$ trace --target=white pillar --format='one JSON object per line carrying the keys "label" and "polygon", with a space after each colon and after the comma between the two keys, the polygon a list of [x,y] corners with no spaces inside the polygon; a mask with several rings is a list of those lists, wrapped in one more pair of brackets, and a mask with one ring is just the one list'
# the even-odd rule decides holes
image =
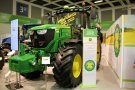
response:
{"label": "white pillar", "polygon": [[115,9],[113,7],[112,12],[112,21],[115,21]]}
{"label": "white pillar", "polygon": [[98,14],[100,22],[102,21],[101,15],[101,11],[102,10],[98,9]]}
{"label": "white pillar", "polygon": [[13,9],[12,14],[15,15],[16,15],[16,0],[13,0]]}
{"label": "white pillar", "polygon": [[128,10],[128,15],[131,15],[131,8],[126,9]]}
{"label": "white pillar", "polygon": [[41,8],[41,17],[44,16],[44,10],[45,9]]}
{"label": "white pillar", "polygon": [[32,8],[31,4],[29,4],[28,9],[28,17],[31,18],[31,6]]}

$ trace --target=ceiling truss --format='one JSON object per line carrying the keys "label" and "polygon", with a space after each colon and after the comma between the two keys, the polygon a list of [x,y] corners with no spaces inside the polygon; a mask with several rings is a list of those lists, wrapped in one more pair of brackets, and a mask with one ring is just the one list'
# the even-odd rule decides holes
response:
{"label": "ceiling truss", "polygon": [[55,11],[53,10],[57,10],[61,9],[66,5],[70,6],[69,7],[73,6],[78,7],[82,7],[82,2],[85,1],[86,8],[87,7],[88,7],[92,5],[93,6],[98,9],[102,9],[101,10],[108,8],[120,7],[123,8],[130,6],[133,4],[135,4],[135,0],[103,0],[103,2],[95,4],[94,1],[96,0],[24,0],[24,1],[35,4],[41,6],[42,6],[49,9]]}

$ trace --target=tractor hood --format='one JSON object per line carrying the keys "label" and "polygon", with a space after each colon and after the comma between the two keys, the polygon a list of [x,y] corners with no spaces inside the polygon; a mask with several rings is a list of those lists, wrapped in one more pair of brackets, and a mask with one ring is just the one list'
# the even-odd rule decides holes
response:
{"label": "tractor hood", "polygon": [[30,54],[26,54],[24,55],[20,56],[22,55],[16,55],[10,58],[10,59],[18,61],[19,59],[20,61],[33,60],[35,57],[35,55]]}
{"label": "tractor hood", "polygon": [[66,28],[70,28],[70,27],[65,25],[59,24],[45,24],[47,25],[36,26],[30,29],[31,30],[37,30],[50,29],[55,29]]}

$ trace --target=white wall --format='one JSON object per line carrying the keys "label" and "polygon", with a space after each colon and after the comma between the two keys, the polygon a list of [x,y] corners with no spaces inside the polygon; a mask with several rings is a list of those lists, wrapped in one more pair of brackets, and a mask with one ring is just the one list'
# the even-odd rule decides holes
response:
{"label": "white wall", "polygon": [[[135,8],[131,8],[125,7],[127,8],[117,7],[113,7],[115,8],[110,8],[102,9],[98,10],[102,13],[98,13],[101,15],[99,15],[102,23],[104,20],[105,20],[103,16],[108,17],[106,18],[113,18],[110,20],[115,21],[122,15],[126,15],[127,14],[128,15],[135,14]],[[108,16],[107,13],[103,13],[105,12],[110,11],[110,10],[113,12],[109,14],[109,12],[108,12]],[[119,12],[116,11],[119,9]],[[135,6],[135,5],[134,4],[134,6]],[[111,14],[112,14],[112,15],[111,16]],[[108,20],[109,20],[110,19],[108,19]]]}
{"label": "white wall", "polygon": [[0,23],[0,45],[1,43],[3,38],[10,37],[10,32],[11,34],[10,29],[10,24],[4,24]]}
{"label": "white wall", "polygon": [[4,24],[0,23],[0,35],[3,34],[10,33],[10,24]]}

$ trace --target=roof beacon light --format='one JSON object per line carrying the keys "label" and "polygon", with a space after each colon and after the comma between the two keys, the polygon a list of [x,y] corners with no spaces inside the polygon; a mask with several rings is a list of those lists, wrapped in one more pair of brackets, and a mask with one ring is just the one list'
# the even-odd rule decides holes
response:
{"label": "roof beacon light", "polygon": [[104,1],[102,0],[95,0],[94,4],[95,3],[100,3]]}

